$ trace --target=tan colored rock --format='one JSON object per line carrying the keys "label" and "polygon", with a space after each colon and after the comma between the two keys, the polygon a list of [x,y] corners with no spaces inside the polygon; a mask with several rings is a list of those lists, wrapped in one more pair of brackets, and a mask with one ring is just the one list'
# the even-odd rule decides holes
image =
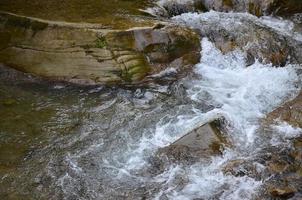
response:
{"label": "tan colored rock", "polygon": [[170,162],[175,162],[190,163],[195,162],[201,159],[209,158],[209,156],[213,155],[217,155],[221,154],[225,146],[230,146],[229,142],[225,136],[221,131],[221,118],[205,124],[189,132],[179,139],[167,147],[163,148],[158,151],[158,157],[162,157],[166,156]]}
{"label": "tan colored rock", "polygon": [[213,123],[209,123],[195,129],[182,137],[172,144],[171,146],[185,146],[192,149],[200,149],[205,151],[209,150],[214,153],[217,153],[221,151],[220,147],[223,143],[223,139],[218,131],[218,130],[214,125]]}
{"label": "tan colored rock", "polygon": [[153,175],[161,173],[165,170],[165,168],[175,163],[179,164],[190,165],[200,161],[206,161],[214,155],[220,155],[225,146],[230,146],[230,144],[222,131],[221,123],[223,123],[223,119],[218,119],[211,122],[202,125],[189,132],[179,139],[173,143],[166,147],[159,149],[154,156],[149,159],[150,167],[146,170]]}
{"label": "tan colored rock", "polygon": [[278,187],[273,187],[269,189],[269,192],[272,196],[277,197],[285,198],[289,198],[294,196],[295,192],[297,192],[296,189],[289,187],[280,188]]}
{"label": "tan colored rock", "polygon": [[267,116],[266,120],[268,123],[272,123],[275,119],[280,119],[281,121],[285,121],[295,127],[297,127],[302,128],[302,92],[294,99],[286,103],[272,112]]}
{"label": "tan colored rock", "polygon": [[[179,73],[191,67],[199,61],[200,56],[199,54],[200,50],[199,35],[190,29],[176,26],[161,26],[159,29],[150,27],[144,27],[128,30],[115,31],[101,28],[103,27],[95,24],[56,22],[21,16],[2,12],[0,15],[0,63],[7,65],[21,71],[34,74],[51,79],[68,81],[83,84],[97,84],[101,83],[112,84],[134,84],[151,81],[150,75],[157,73],[166,68],[171,67],[178,68]],[[180,61],[175,65],[176,60]]]}
{"label": "tan colored rock", "polygon": [[252,161],[250,160],[238,159],[236,160],[232,160],[227,162],[223,168],[222,171],[226,174],[230,174],[234,176],[248,176],[254,178],[258,178],[258,180],[261,176],[260,172],[257,171],[257,167],[256,164]]}

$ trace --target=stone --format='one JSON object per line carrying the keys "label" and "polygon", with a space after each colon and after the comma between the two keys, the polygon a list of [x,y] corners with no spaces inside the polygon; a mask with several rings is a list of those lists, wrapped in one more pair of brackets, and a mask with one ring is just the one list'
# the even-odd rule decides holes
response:
{"label": "stone", "polygon": [[195,163],[199,161],[205,161],[213,155],[221,155],[224,148],[227,147],[231,147],[230,143],[225,136],[223,132],[222,123],[225,121],[222,119],[218,119],[211,122],[202,125],[190,131],[182,137],[168,146],[160,149],[157,152],[149,161],[151,165],[150,169],[152,174],[156,174],[163,171],[165,167],[172,163],[183,164],[187,165]]}
{"label": "stone", "polygon": [[214,153],[219,153],[220,151],[220,147],[219,147],[222,142],[221,139],[218,134],[220,134],[212,123],[209,123],[195,129],[189,133],[185,135],[172,144],[171,146],[185,146],[192,149],[196,149],[209,150],[213,152]]}
{"label": "stone", "polygon": [[[273,28],[266,24],[260,19],[254,16],[244,13],[229,13],[209,12],[200,17],[200,20],[195,19],[193,23],[187,22],[186,23],[194,28],[199,29],[202,37],[207,37],[210,41],[214,43],[216,47],[222,51],[222,53],[226,54],[236,49],[242,50],[245,54],[247,66],[251,65],[255,60],[259,60],[260,62],[269,64],[271,63],[275,66],[281,67],[286,65],[287,63],[298,64],[302,63],[302,42],[290,34],[286,34]],[[180,22],[183,19],[179,18]]]}
{"label": "stone", "polygon": [[262,16],[275,15],[286,17],[295,15],[302,12],[302,4],[300,0],[197,0],[185,1],[169,0],[164,1],[159,1],[157,9],[152,10],[156,13],[152,13],[160,16],[169,17],[179,15],[183,13],[194,12],[203,12],[213,10],[220,12],[247,12],[254,15],[258,17]]}
{"label": "stone", "polygon": [[284,104],[267,115],[265,122],[269,124],[272,124],[274,120],[278,119],[282,121],[284,121],[293,126],[296,127],[302,128],[302,92],[300,92],[300,94],[294,99]]}
{"label": "stone", "polygon": [[277,187],[273,187],[269,189],[269,193],[274,197],[289,198],[293,197],[295,193],[296,191],[297,193],[296,189],[289,187],[281,188]]}
{"label": "stone", "polygon": [[192,12],[198,12],[206,11],[206,9],[202,3],[202,1],[201,0],[183,1],[171,0],[167,0],[169,1],[165,1],[159,5],[164,9],[164,10],[161,15],[165,16],[170,17],[178,15],[185,13]]}
{"label": "stone", "polygon": [[276,14],[274,15],[284,16],[293,15],[297,13],[301,13],[302,11],[302,4],[300,0],[202,0],[202,3],[204,7],[208,10],[213,10],[221,12],[248,12],[259,17],[260,16],[269,15]]}
{"label": "stone", "polygon": [[152,82],[152,75],[170,67],[178,68],[180,74],[188,69],[192,68],[200,59],[200,36],[192,30],[187,28],[174,25],[159,27],[155,29],[151,27],[143,27],[126,30],[115,30],[105,29],[100,25],[94,24],[58,22],[39,19],[1,12],[0,15],[0,37],[1,41],[0,58],[0,63],[24,72],[31,73],[48,79],[68,81],[73,83],[84,84],[135,85],[142,83]]}
{"label": "stone", "polygon": [[261,172],[258,171],[257,168],[256,164],[251,160],[237,159],[236,160],[232,160],[227,162],[224,166],[222,170],[225,174],[230,174],[237,177],[248,176],[256,179],[260,179],[262,176]]}

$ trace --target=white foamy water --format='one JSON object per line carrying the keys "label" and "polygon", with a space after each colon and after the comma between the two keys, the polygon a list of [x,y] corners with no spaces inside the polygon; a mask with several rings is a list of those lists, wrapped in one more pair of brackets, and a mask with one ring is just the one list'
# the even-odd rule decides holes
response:
{"label": "white foamy water", "polygon": [[270,142],[272,146],[279,146],[284,145],[289,146],[290,144],[290,140],[297,137],[302,136],[302,129],[300,128],[294,127],[289,124],[286,122],[281,121],[277,121],[277,124],[271,125],[272,129],[273,127],[274,133]]}
{"label": "white foamy water", "polygon": [[256,129],[258,124],[258,120],[264,116],[268,112],[286,100],[289,96],[297,94],[298,90],[294,83],[299,83],[300,80],[296,73],[294,65],[289,65],[284,68],[275,68],[270,65],[266,65],[256,62],[252,66],[246,67],[243,53],[236,51],[223,55],[219,50],[215,48],[213,44],[205,38],[202,43],[202,61],[197,66],[195,71],[202,76],[201,80],[193,81],[192,88],[188,90],[192,99],[198,101],[203,100],[206,94],[210,94],[214,103],[221,106],[221,112],[232,122],[235,129],[234,133],[243,141],[239,141],[239,145],[253,143],[254,139],[253,133]]}
{"label": "white foamy water", "polygon": [[[164,194],[171,199],[188,199],[201,198],[210,199],[217,195],[222,191],[224,187],[228,188],[218,199],[251,199],[256,190],[262,183],[248,177],[225,176],[221,170],[227,161],[238,158],[245,152],[251,153],[254,141],[257,136],[256,131],[259,126],[259,120],[276,107],[287,99],[296,94],[299,90],[294,85],[300,80],[295,71],[295,66],[289,65],[284,68],[274,68],[270,65],[265,65],[258,62],[247,68],[245,64],[243,53],[236,51],[224,55],[207,39],[203,39],[202,44],[202,58],[201,63],[196,66],[195,72],[202,77],[198,80],[191,81],[191,88],[188,89],[189,94],[194,101],[202,101],[210,97],[213,102],[218,108],[210,112],[225,116],[232,123],[232,130],[230,130],[230,137],[232,137],[235,146],[233,150],[226,151],[222,157],[214,157],[211,163],[207,165],[200,163],[190,167],[185,167],[177,166],[168,170],[162,177],[170,187],[161,193],[160,196]],[[188,178],[189,182],[184,188],[178,191],[174,190],[175,186],[173,176],[177,171],[182,173]],[[201,113],[196,119],[206,119],[206,114]],[[160,135],[165,135],[165,131],[161,131]],[[154,133],[158,140],[157,132]],[[184,120],[182,124],[188,124]],[[236,151],[237,147],[240,151]]]}
{"label": "white foamy water", "polygon": [[[249,155],[255,154],[256,149],[254,145],[256,139],[262,135],[257,133],[259,121],[266,114],[285,101],[295,96],[299,89],[295,85],[301,80],[296,73],[294,64],[281,68],[277,68],[257,62],[251,66],[246,67],[243,52],[237,51],[224,55],[205,37],[201,43],[203,49],[201,62],[196,66],[194,71],[197,77],[192,80],[182,80],[188,86],[187,93],[189,98],[196,102],[210,102],[215,108],[207,112],[200,111],[199,106],[175,105],[172,112],[160,118],[155,122],[155,126],[151,126],[141,129],[142,135],[138,138],[133,138],[130,133],[139,121],[146,119],[149,113],[144,113],[136,116],[126,129],[121,129],[114,137],[120,138],[124,143],[117,147],[108,145],[107,139],[98,140],[84,150],[79,153],[67,155],[65,161],[70,169],[58,179],[57,184],[61,187],[64,194],[68,196],[72,192],[77,193],[74,188],[78,183],[78,179],[83,180],[94,196],[107,198],[115,192],[107,191],[99,194],[94,188],[101,179],[103,185],[112,184],[111,188],[120,188],[115,191],[132,190],[140,185],[158,188],[151,196],[155,199],[190,200],[195,198],[231,200],[253,199],[262,182],[246,176],[238,177],[223,173],[222,168],[231,160],[242,159],[248,159]],[[147,159],[159,149],[172,143],[189,131],[203,123],[224,115],[230,124],[228,136],[233,143],[232,149],[226,149],[222,156],[215,156],[209,161],[192,165],[172,165],[165,169],[163,173],[154,177],[146,176],[139,172],[149,166]],[[79,164],[82,158],[92,158],[97,161],[97,166],[89,170],[97,172],[90,172]],[[117,104],[118,99],[95,109],[94,112],[103,112]],[[145,102],[153,101],[156,97],[148,92],[139,100]],[[127,112],[128,102],[123,102],[116,107],[122,112]],[[292,130],[285,130],[284,126],[278,126],[278,130],[289,135]],[[108,148],[112,148],[107,155],[97,155]],[[160,112],[163,105],[159,105],[151,112]],[[85,134],[85,139],[90,135]],[[295,130],[297,135],[299,130]],[[119,152],[119,148],[124,149]]]}
{"label": "white foamy water", "polygon": [[[211,10],[213,11],[200,14],[198,13],[185,13],[181,15],[173,17],[172,19],[178,22],[184,23],[189,26],[199,29],[203,29],[203,26],[211,25],[216,23],[217,25],[222,27],[230,32],[237,30],[245,30],[245,26],[249,28],[245,23],[252,23],[258,26],[273,29],[277,33],[281,35],[288,36],[298,41],[302,42],[302,35],[300,32],[296,32],[294,28],[294,24],[292,21],[268,16],[264,16],[260,18],[257,17],[248,13],[223,13]],[[252,26],[249,27],[252,28]]]}
{"label": "white foamy water", "polygon": [[[222,169],[229,161],[239,159],[247,159],[262,147],[255,146],[255,141],[262,138],[257,132],[261,120],[265,115],[284,102],[296,96],[300,89],[301,79],[296,72],[298,66],[289,64],[281,68],[275,68],[268,64],[263,64],[257,61],[253,65],[246,67],[244,52],[237,50],[224,55],[205,37],[201,42],[202,48],[200,63],[195,66],[194,72],[198,77],[192,80],[187,79],[181,80],[187,87],[187,97],[197,103],[206,102],[214,106],[211,111],[205,112],[195,104],[189,105],[173,105],[172,112],[168,112],[156,120],[153,126],[142,126],[137,132],[136,128],[141,121],[148,121],[150,116],[154,113],[166,111],[163,104],[159,104],[151,110],[137,114],[132,110],[126,108],[132,104],[124,99],[120,102],[116,99],[92,110],[96,113],[103,112],[113,107],[119,110],[119,114],[123,117],[128,118],[129,113],[133,112],[133,120],[113,133],[100,141],[95,141],[93,145],[85,149],[82,154],[68,155],[65,159],[73,173],[79,173],[73,176],[88,177],[85,183],[91,183],[90,187],[94,187],[101,179],[103,185],[109,184],[108,188],[116,190],[126,187],[126,191],[133,190],[142,185],[151,188],[156,187],[151,196],[155,199],[192,200],[196,198],[230,200],[253,199],[263,182],[246,176],[237,177],[223,173]],[[197,163],[191,166],[183,165],[171,165],[162,173],[154,177],[146,176],[139,172],[148,166],[148,158],[155,154],[157,150],[172,143],[196,127],[221,116],[225,117],[230,124],[228,135],[233,144],[231,148],[224,151],[222,156],[213,156],[209,162]],[[205,14],[186,14],[173,19],[197,28],[201,26],[200,22],[211,17],[221,18],[215,11]],[[97,173],[101,178],[97,179],[75,161],[83,156],[91,155],[95,156]],[[72,179],[72,173],[67,172],[60,178],[60,185],[66,194],[70,193],[71,187],[78,184],[76,178]],[[275,127],[281,134],[283,132],[286,137],[294,137],[301,132],[297,129],[292,129],[282,124]],[[135,106],[145,109],[145,105],[157,98],[155,93],[146,92],[139,102],[143,105]],[[225,27],[231,29],[233,25],[240,26],[241,22],[234,19],[225,21]],[[108,141],[113,143],[114,148],[106,147]],[[135,129],[139,136],[133,137],[131,132]],[[98,155],[109,148],[108,154]],[[124,141],[116,146],[114,142],[119,140]],[[104,195],[103,199],[108,197],[107,191],[103,191]],[[165,93],[168,88],[156,92]],[[247,14],[240,14],[241,18]]]}

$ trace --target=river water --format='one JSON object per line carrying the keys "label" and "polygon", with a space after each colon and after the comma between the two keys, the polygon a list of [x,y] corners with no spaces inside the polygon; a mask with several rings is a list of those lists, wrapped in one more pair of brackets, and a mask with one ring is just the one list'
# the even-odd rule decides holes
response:
{"label": "river water", "polygon": [[[1,117],[0,128],[1,161],[0,166],[0,193],[4,199],[158,199],[186,200],[197,199],[255,199],[264,181],[246,176],[237,177],[223,173],[222,168],[229,161],[240,158],[245,159],[254,157],[268,145],[281,145],[289,138],[301,135],[301,131],[283,123],[275,129],[280,136],[273,140],[265,138],[259,128],[261,119],[268,113],[285,102],[295,97],[301,89],[301,75],[297,72],[302,66],[289,64],[281,68],[275,68],[268,64],[263,64],[257,61],[247,68],[243,52],[237,50],[223,55],[206,37],[201,40],[202,52],[201,62],[195,66],[193,72],[186,77],[168,86],[155,86],[151,88],[127,89],[101,87],[78,87],[62,83],[52,83],[1,68],[0,91],[0,113]],[[153,170],[150,158],[161,148],[167,146],[198,125],[221,116],[228,120],[227,136],[232,143],[231,147],[225,149],[222,155],[213,156],[209,159],[191,165],[185,164],[170,164],[160,171]],[[200,19],[212,18],[215,13],[206,14],[185,14],[172,19],[198,28]],[[274,25],[282,31],[284,30],[273,20],[267,18],[260,23]],[[263,170],[264,166],[255,162],[259,171]]]}

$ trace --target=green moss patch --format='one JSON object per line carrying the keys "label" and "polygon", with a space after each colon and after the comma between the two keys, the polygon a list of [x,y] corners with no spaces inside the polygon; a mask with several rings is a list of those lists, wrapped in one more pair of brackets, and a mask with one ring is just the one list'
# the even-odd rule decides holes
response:
{"label": "green moss patch", "polygon": [[96,41],[96,48],[101,48],[101,49],[106,47],[107,46],[107,42],[105,37],[101,36],[103,37],[99,37]]}

